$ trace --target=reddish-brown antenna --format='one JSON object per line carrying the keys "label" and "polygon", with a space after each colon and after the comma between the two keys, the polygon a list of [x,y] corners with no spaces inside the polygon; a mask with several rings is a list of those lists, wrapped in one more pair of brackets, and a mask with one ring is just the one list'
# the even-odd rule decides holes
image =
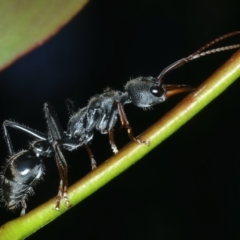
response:
{"label": "reddish-brown antenna", "polygon": [[211,54],[215,53],[229,50],[239,48],[240,46],[240,44],[238,44],[222,47],[206,51],[205,50],[211,46],[227,38],[240,34],[240,31],[234,31],[236,32],[229,33],[219,37],[212,41],[208,43],[192,54],[185,58],[183,58],[166,67],[159,75],[157,78],[161,84],[163,78],[165,75],[167,73],[187,63],[192,60]]}

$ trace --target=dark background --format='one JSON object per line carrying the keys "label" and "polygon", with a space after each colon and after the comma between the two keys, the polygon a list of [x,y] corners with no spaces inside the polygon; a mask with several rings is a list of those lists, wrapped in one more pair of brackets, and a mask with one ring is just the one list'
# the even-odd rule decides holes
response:
{"label": "dark background", "polygon": [[[41,131],[47,131],[43,111],[43,102],[49,102],[53,105],[65,130],[68,118],[65,102],[65,98],[73,98],[77,107],[84,107],[92,95],[102,92],[106,86],[121,90],[126,82],[131,78],[141,76],[157,76],[163,68],[175,61],[190,54],[211,40],[226,33],[240,29],[239,13],[240,1],[203,0],[193,1],[104,1],[92,1],[66,26],[45,44],[21,59],[0,74],[0,123],[7,119],[12,119]],[[240,130],[239,97],[240,83],[236,82],[226,91],[176,133],[135,165],[68,212],[33,235],[29,239],[184,239],[240,239],[240,157],[239,148]],[[168,83],[184,83],[196,87],[230,57],[233,52],[227,52],[206,57],[192,62],[168,75],[164,80]],[[144,111],[131,105],[124,107],[136,135],[142,132],[177,104],[185,95],[179,95],[149,111]],[[28,211],[56,195],[59,179],[57,170],[53,159],[47,159],[45,180],[36,189],[36,194],[28,200]],[[84,148],[79,151],[65,154],[69,164],[69,182],[73,183],[90,171],[89,158]],[[99,164],[112,155],[107,136],[96,133],[91,146]],[[22,133],[12,130],[11,134],[15,150],[25,149],[30,139]],[[0,207],[1,224],[19,216],[19,211],[12,213]],[[120,148],[129,142],[125,132],[119,131],[116,127],[116,142]],[[2,137],[0,146],[1,162],[8,156],[6,146]],[[238,36],[219,44],[222,46],[240,42]]]}

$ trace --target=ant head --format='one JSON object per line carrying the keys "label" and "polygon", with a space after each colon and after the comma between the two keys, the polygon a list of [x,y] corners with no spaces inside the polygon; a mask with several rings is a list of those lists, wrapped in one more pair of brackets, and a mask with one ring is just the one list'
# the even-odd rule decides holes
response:
{"label": "ant head", "polygon": [[194,89],[190,87],[185,85],[174,85],[176,84],[168,85],[160,83],[159,79],[151,77],[138,77],[140,78],[133,79],[128,82],[125,86],[125,89],[128,93],[132,103],[136,106],[138,107],[147,108],[165,101],[166,100],[170,97],[174,95],[179,93],[193,90]]}
{"label": "ant head", "polygon": [[194,90],[194,88],[186,85],[166,84],[162,84],[162,80],[167,73],[195,59],[211,54],[232,49],[239,48],[240,44],[231,45],[206,51],[205,50],[216,43],[224,39],[231,37],[235,35],[240,34],[240,31],[236,31],[222,36],[210,42],[192,54],[185,58],[183,58],[173,63],[168,66],[161,72],[157,78],[149,77],[141,77],[134,79],[130,80],[125,86],[125,90],[127,91],[130,100],[135,106],[145,108],[150,107],[159,103],[163,102],[170,97],[176,94],[188,91]]}

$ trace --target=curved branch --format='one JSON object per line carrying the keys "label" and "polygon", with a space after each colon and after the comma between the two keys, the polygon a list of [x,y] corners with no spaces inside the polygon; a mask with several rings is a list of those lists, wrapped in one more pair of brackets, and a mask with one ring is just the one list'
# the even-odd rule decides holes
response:
{"label": "curved branch", "polygon": [[[126,146],[116,155],[114,155],[96,169],[77,182],[68,189],[68,194],[71,204],[75,205],[96,191],[121,173],[139,160],[150,151],[172,134],[196,114],[221,93],[240,76],[240,51],[238,51],[220,68],[209,78],[193,92],[190,94],[173,109],[169,112],[161,119],[153,125],[141,135],[141,139],[150,139],[150,145],[148,146],[139,144],[132,142]],[[24,216],[7,223],[0,228],[0,239],[21,239],[28,236],[53,220],[68,210],[63,207],[62,206],[59,212],[53,210],[55,202],[55,197],[44,204],[33,210]]]}

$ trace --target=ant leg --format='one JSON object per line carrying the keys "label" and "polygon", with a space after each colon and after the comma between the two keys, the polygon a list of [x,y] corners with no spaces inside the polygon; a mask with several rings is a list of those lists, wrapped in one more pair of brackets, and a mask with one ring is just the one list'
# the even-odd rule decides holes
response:
{"label": "ant leg", "polygon": [[142,140],[134,137],[133,134],[132,129],[129,124],[128,120],[124,111],[122,104],[118,102],[117,105],[120,118],[121,122],[121,126],[127,129],[127,131],[129,138],[133,141],[137,142],[141,144],[149,145],[149,140]]}
{"label": "ant leg", "polygon": [[7,120],[6,119],[3,123],[3,127],[7,132],[7,127],[10,127],[21,131],[24,132],[29,135],[40,140],[48,141],[47,140],[47,135],[40,132],[31,128],[15,122]]}
{"label": "ant leg", "polygon": [[5,125],[6,121],[4,121],[3,126],[4,139],[5,139],[7,145],[8,151],[11,157],[12,155],[13,157],[14,152],[10,136],[7,129]]}
{"label": "ant leg", "polygon": [[10,127],[19,130],[28,134],[29,135],[38,139],[47,141],[47,136],[44,134],[36,130],[32,129],[28,127],[12,121],[6,120],[3,123],[4,138],[5,138],[7,145],[10,156],[12,156],[14,153],[13,147],[11,141],[9,133],[7,129],[7,127]]}
{"label": "ant leg", "polygon": [[118,153],[118,149],[115,143],[114,138],[114,129],[112,128],[111,127],[108,131],[109,137],[109,141],[112,149],[114,153],[114,154]]}
{"label": "ant leg", "polygon": [[94,156],[88,144],[86,144],[84,145],[87,151],[90,158],[92,170],[96,168],[97,168],[97,163],[95,159],[94,160]]}
{"label": "ant leg", "polygon": [[[55,154],[55,158],[59,173],[60,177],[60,179],[59,188],[55,205],[55,209],[58,210],[60,209],[60,202],[63,198],[67,208],[67,209],[71,207],[71,205],[68,199],[67,192],[68,180],[68,169],[64,158],[59,148],[58,143],[56,143],[54,147]],[[62,160],[64,159],[64,161]]]}
{"label": "ant leg", "polygon": [[60,143],[63,148],[72,151],[70,150],[75,149],[83,145],[84,145],[87,151],[90,158],[91,164],[91,166],[92,170],[96,168],[97,166],[96,159],[95,161],[94,156],[88,144],[84,143],[86,144],[81,143],[81,142],[70,139],[65,139],[61,141],[59,140],[58,139],[59,145]]}
{"label": "ant leg", "polygon": [[62,140],[64,135],[59,122],[52,108],[46,103],[45,102],[44,108],[45,116],[47,120],[47,123],[49,131],[50,138],[52,141],[53,148],[55,153],[55,159],[58,169],[60,177],[60,180],[59,189],[55,206],[55,209],[58,210],[60,209],[60,202],[63,197],[64,200],[67,208],[70,208],[71,206],[67,196],[68,178],[68,167],[65,159],[62,153],[60,148],[61,144],[57,141]]}
{"label": "ant leg", "polygon": [[25,215],[27,207],[26,201],[24,200],[22,200],[21,203],[22,209],[20,215],[21,216]]}
{"label": "ant leg", "polygon": [[[106,128],[109,136],[109,142],[114,154],[118,153],[118,149],[115,143],[114,136],[114,131],[113,126],[114,126],[117,119],[118,105],[117,107],[118,103],[119,102],[115,101],[114,102],[112,106],[111,111],[109,116],[110,116],[107,123]],[[106,130],[102,132],[106,133],[104,132],[106,132]]]}
{"label": "ant leg", "polygon": [[114,131],[113,126],[114,126],[117,119],[117,113],[119,114],[121,122],[121,127],[122,127],[126,128],[130,139],[137,142],[141,144],[149,144],[149,142],[148,140],[144,140],[138,139],[133,136],[132,129],[130,126],[125,113],[122,105],[120,102],[114,101],[111,111],[109,120],[108,121],[107,126],[109,137],[110,144],[113,151],[116,154],[118,151],[117,147],[114,140]]}
{"label": "ant leg", "polygon": [[79,141],[74,140],[70,139],[65,139],[61,141],[59,139],[58,141],[60,145],[61,143],[62,148],[66,149],[71,151],[72,150],[84,145],[84,146],[86,149],[90,158],[91,164],[91,166],[92,170],[96,168],[97,167],[97,163],[91,150],[88,144],[79,142]]}

